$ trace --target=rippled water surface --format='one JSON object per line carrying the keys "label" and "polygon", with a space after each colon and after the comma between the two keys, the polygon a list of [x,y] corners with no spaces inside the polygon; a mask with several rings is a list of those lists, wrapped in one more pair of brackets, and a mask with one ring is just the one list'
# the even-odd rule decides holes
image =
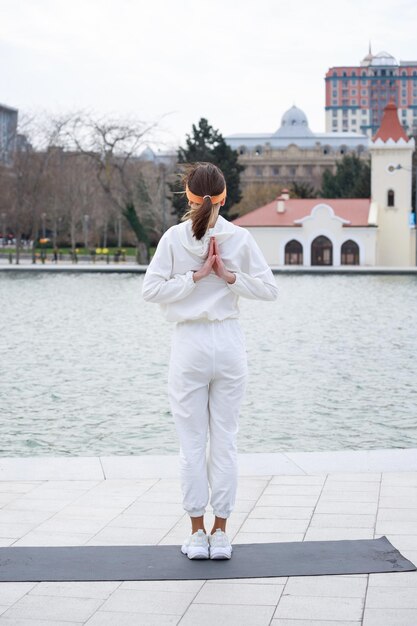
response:
{"label": "rippled water surface", "polygon": [[[158,305],[144,302],[141,297],[142,274],[35,274],[0,274],[1,317],[0,456],[174,454],[178,452],[177,437],[167,398],[167,376],[172,325],[164,320]],[[265,302],[240,299],[241,323],[246,335],[250,373],[246,397],[242,405],[238,443],[240,452],[296,451],[417,447],[417,276],[278,275],[274,276],[281,291],[277,302]]]}

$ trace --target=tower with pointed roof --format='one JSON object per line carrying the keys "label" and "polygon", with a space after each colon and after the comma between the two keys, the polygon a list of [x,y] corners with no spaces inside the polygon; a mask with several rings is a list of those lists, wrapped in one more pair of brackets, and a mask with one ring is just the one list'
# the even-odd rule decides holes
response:
{"label": "tower with pointed roof", "polygon": [[407,267],[416,265],[416,228],[411,225],[412,155],[415,148],[414,138],[409,138],[400,122],[396,104],[391,100],[385,107],[380,127],[373,137],[369,147],[371,158],[371,195],[378,228],[378,234],[376,256],[376,266]]}

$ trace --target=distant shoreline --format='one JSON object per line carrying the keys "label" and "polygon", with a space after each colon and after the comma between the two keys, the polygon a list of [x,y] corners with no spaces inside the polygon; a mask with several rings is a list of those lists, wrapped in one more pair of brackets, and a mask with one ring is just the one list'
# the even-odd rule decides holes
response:
{"label": "distant shoreline", "polygon": [[[76,264],[66,264],[62,263],[54,264],[29,264],[25,263],[17,265],[16,264],[0,265],[0,272],[64,272],[87,273],[132,273],[145,274],[148,265],[128,264],[129,263],[94,265],[80,263]],[[417,275],[417,267],[394,267],[350,266],[270,266],[273,274],[376,274]]]}

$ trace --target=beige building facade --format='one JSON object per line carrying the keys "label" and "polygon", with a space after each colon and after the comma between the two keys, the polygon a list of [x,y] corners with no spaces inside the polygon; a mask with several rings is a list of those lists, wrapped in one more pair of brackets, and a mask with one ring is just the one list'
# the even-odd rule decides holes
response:
{"label": "beige building facade", "polygon": [[236,219],[234,223],[248,229],[253,235],[271,266],[298,265],[330,265],[334,266],[353,265],[391,267],[416,267],[416,227],[413,218],[411,203],[412,173],[412,154],[415,147],[413,139],[409,139],[400,123],[395,104],[391,103],[385,107],[382,123],[370,146],[372,187],[371,198],[349,199],[290,199],[287,191],[272,202]]}

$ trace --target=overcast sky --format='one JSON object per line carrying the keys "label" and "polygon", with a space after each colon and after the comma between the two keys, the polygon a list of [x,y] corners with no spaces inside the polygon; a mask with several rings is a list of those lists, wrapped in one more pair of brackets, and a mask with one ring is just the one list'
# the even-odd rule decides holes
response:
{"label": "overcast sky", "polygon": [[367,52],[370,39],[373,53],[386,50],[398,60],[417,60],[417,2],[413,0],[316,0],[176,0],[0,0],[0,102],[24,111],[48,110],[54,113],[86,108],[103,114],[132,115],[146,121],[160,120],[161,137],[167,145],[174,146],[183,142],[193,123],[204,117],[224,135],[242,132],[273,132],[279,127],[282,114],[295,103],[306,112],[312,131],[325,131],[325,74],[330,66],[357,65]]}

